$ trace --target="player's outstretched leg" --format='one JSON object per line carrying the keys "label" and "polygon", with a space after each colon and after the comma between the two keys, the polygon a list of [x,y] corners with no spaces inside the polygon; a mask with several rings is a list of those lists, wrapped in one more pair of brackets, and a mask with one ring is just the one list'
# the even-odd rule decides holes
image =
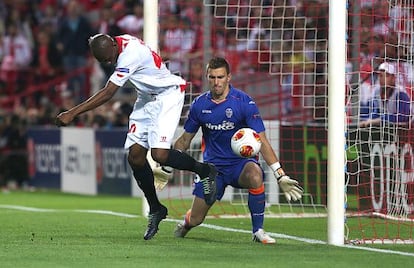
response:
{"label": "player's outstretched leg", "polygon": [[186,170],[194,172],[201,178],[201,182],[203,186],[203,190],[206,204],[211,205],[216,201],[217,195],[216,181],[217,171],[214,165],[200,162],[198,162],[193,158],[185,153],[174,149],[170,149],[168,153],[168,157],[166,161],[162,161],[160,164],[181,170]]}
{"label": "player's outstretched leg", "polygon": [[210,168],[210,171],[208,177],[202,178],[201,181],[203,185],[203,190],[206,204],[210,206],[216,201],[217,197],[217,189],[216,180],[217,172],[216,167],[212,164],[208,164]]}
{"label": "player's outstretched leg", "polygon": [[161,205],[160,209],[152,213],[149,213],[148,218],[148,226],[146,231],[144,235],[144,239],[147,240],[151,239],[158,231],[158,227],[160,222],[164,219],[165,219],[168,214],[168,210],[165,206]]}

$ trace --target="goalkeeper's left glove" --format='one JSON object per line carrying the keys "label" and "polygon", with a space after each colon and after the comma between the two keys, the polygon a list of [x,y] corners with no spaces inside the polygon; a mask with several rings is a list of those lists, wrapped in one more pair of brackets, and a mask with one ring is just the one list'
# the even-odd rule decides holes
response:
{"label": "goalkeeper's left glove", "polygon": [[173,169],[169,167],[162,166],[160,167],[156,167],[153,169],[154,179],[154,183],[156,190],[160,191],[164,189],[170,179],[172,179],[172,173]]}
{"label": "goalkeeper's left glove", "polygon": [[300,187],[298,181],[295,180],[286,175],[281,166],[279,162],[278,162],[270,166],[273,170],[279,186],[282,191],[283,191],[286,198],[289,203],[291,200],[296,201],[300,199],[301,199],[303,193],[303,189]]}

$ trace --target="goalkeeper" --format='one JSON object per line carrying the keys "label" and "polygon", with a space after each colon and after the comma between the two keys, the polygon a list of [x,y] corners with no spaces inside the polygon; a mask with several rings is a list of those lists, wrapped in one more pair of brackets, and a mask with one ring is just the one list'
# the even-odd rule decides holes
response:
{"label": "goalkeeper", "polygon": [[[216,179],[217,189],[217,199],[219,200],[223,197],[225,189],[228,185],[237,188],[248,189],[248,206],[251,214],[252,226],[252,235],[253,241],[269,244],[275,243],[275,239],[269,236],[263,229],[265,204],[264,173],[256,158],[241,158],[234,154],[231,148],[230,141],[233,134],[240,128],[249,127],[258,132],[262,141],[261,153],[264,159],[274,172],[275,178],[288,201],[301,199],[303,192],[297,181],[290,178],[285,173],[265,134],[265,128],[257,107],[254,101],[248,95],[230,84],[231,77],[229,63],[223,58],[214,58],[209,61],[207,68],[207,77],[209,90],[195,99],[191,106],[188,117],[184,126],[185,131],[177,140],[174,145],[175,149],[183,151],[188,149],[192,140],[201,126],[205,146],[203,154],[204,161],[215,165],[218,171],[218,175]],[[189,230],[203,222],[211,206],[205,203],[203,199],[203,186],[201,182],[196,180],[193,192],[194,197],[191,209],[187,213],[183,222],[178,224],[175,231],[175,237],[185,237]]]}

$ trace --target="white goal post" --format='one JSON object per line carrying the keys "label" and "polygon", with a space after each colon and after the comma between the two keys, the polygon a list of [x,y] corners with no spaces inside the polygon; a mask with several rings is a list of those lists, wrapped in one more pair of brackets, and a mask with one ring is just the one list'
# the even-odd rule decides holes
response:
{"label": "white goal post", "polygon": [[344,245],[345,191],[345,155],[344,151],[345,141],[345,77],[346,47],[346,15],[347,13],[345,0],[329,0],[329,27],[328,50],[328,148],[328,163],[327,167],[328,171],[327,185],[328,225],[328,243],[335,245]]}

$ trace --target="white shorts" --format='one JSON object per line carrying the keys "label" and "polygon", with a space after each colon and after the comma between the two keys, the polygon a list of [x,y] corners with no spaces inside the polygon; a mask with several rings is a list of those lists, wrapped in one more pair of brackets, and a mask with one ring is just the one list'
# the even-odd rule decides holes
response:
{"label": "white shorts", "polygon": [[124,147],[127,149],[136,143],[148,149],[155,148],[169,149],[173,141],[174,135],[180,119],[184,100],[185,92],[178,86],[174,86],[157,95],[151,95],[145,94],[139,95],[129,118],[129,128]]}

